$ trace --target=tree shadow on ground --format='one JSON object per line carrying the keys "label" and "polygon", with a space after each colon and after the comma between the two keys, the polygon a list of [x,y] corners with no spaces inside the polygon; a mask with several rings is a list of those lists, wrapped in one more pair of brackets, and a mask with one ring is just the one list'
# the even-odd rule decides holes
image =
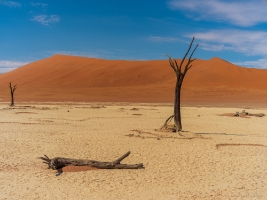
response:
{"label": "tree shadow on ground", "polygon": [[227,135],[240,136],[248,136],[244,134],[235,134],[221,133],[208,133],[204,132],[206,133],[196,133],[194,134],[203,135],[213,135],[211,134],[218,135],[224,135],[229,136]]}

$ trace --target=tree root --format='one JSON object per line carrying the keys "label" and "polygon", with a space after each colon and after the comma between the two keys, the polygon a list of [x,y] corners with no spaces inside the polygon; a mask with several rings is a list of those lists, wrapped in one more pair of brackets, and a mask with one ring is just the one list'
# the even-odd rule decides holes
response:
{"label": "tree root", "polygon": [[175,125],[176,124],[170,124],[170,122],[174,117],[174,115],[172,115],[168,118],[167,119],[163,125],[159,130],[161,131],[168,132],[179,132],[177,133],[181,136],[184,136],[180,133],[184,131],[178,131]]}
{"label": "tree root", "polygon": [[163,125],[159,130],[161,130],[169,132],[176,132],[176,128],[174,124],[172,125],[169,124],[172,119],[173,119],[174,115],[172,115],[168,118],[167,119]]}

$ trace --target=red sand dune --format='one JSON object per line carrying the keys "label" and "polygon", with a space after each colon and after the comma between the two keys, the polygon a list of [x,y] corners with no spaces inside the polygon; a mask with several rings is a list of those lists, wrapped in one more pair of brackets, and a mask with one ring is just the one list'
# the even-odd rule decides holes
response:
{"label": "red sand dune", "polygon": [[[0,98],[2,102],[10,101],[10,97],[8,83],[17,84],[17,89],[15,93],[15,102],[22,102],[37,101],[35,102],[57,101],[98,102],[173,102],[176,77],[167,60],[143,61],[106,60],[102,59],[87,58],[74,56],[54,55],[52,57],[28,64],[10,72],[0,75],[0,86],[1,94]],[[201,104],[210,103],[214,103],[219,105],[232,103],[255,104],[264,104],[267,100],[267,70],[257,69],[251,69],[240,67],[218,58],[213,58],[209,60],[197,60],[193,62],[193,66],[188,72],[185,78],[182,88],[182,103],[197,103]]]}

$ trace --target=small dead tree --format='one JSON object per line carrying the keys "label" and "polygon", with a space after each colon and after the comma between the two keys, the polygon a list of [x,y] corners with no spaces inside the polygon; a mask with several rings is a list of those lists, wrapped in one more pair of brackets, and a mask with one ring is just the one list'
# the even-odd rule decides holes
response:
{"label": "small dead tree", "polygon": [[191,49],[192,45],[194,41],[194,37],[193,37],[189,47],[182,60],[179,66],[176,60],[171,58],[170,56],[166,54],[168,56],[170,65],[174,71],[176,75],[177,79],[176,80],[175,94],[174,109],[174,115],[170,116],[166,121],[161,129],[165,128],[168,129],[167,125],[169,121],[173,118],[174,118],[174,124],[175,126],[176,127],[172,128],[172,132],[174,128],[174,131],[179,133],[181,135],[179,132],[182,131],[181,114],[180,101],[180,97],[181,87],[185,76],[187,72],[192,66],[191,62],[192,63],[197,58],[193,59],[192,58],[192,57],[194,53],[198,46],[198,43],[195,47],[187,61],[183,68],[183,65],[185,60],[187,56]]}
{"label": "small dead tree", "polygon": [[16,89],[17,84],[16,86],[15,84],[12,88],[12,85],[10,81],[9,86],[11,94],[11,102],[10,106],[14,106],[14,93]]}

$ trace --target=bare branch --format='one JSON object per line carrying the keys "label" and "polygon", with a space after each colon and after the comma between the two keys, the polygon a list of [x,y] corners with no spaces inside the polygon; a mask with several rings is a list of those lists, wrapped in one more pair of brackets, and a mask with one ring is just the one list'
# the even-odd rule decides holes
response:
{"label": "bare branch", "polygon": [[184,76],[187,72],[192,66],[191,64],[190,66],[185,69],[184,74]]}
{"label": "bare branch", "polygon": [[199,44],[197,44],[191,54],[189,60],[191,60],[191,58],[193,55]]}
{"label": "bare branch", "polygon": [[197,58],[193,58],[195,59],[191,60],[191,63],[196,60],[197,60]]}
{"label": "bare branch", "polygon": [[[186,58],[186,57],[188,54],[192,46],[194,39],[194,37],[193,37],[189,47],[181,62],[180,67],[182,66],[184,61]],[[192,54],[191,53],[191,55],[192,55]]]}
{"label": "bare branch", "polygon": [[175,59],[174,59],[176,66],[177,69],[180,74],[181,72],[181,66],[178,65]]}
{"label": "bare branch", "polygon": [[190,63],[191,63],[196,59],[191,60],[192,57],[194,53],[198,46],[198,44],[197,44],[191,54],[188,60],[188,64],[187,62],[185,69],[186,68],[188,67]]}
{"label": "bare branch", "polygon": [[13,86],[13,93],[16,89],[16,88],[17,84]]}
{"label": "bare branch", "polygon": [[49,159],[49,157],[45,155],[44,155],[47,159],[47,160],[51,161],[51,159]]}
{"label": "bare branch", "polygon": [[177,73],[177,69],[175,67],[173,62],[171,58],[168,54],[165,53],[166,55],[169,59],[170,66],[172,67],[175,72],[176,73]]}
{"label": "bare branch", "polygon": [[128,152],[124,154],[124,155],[117,159],[118,160],[116,160],[112,162],[116,164],[120,164],[120,162],[125,158],[129,156],[130,152],[129,150]]}
{"label": "bare branch", "polygon": [[198,46],[198,43],[192,52],[189,58],[190,62],[192,62],[196,59],[191,60],[192,57],[196,50]]}

